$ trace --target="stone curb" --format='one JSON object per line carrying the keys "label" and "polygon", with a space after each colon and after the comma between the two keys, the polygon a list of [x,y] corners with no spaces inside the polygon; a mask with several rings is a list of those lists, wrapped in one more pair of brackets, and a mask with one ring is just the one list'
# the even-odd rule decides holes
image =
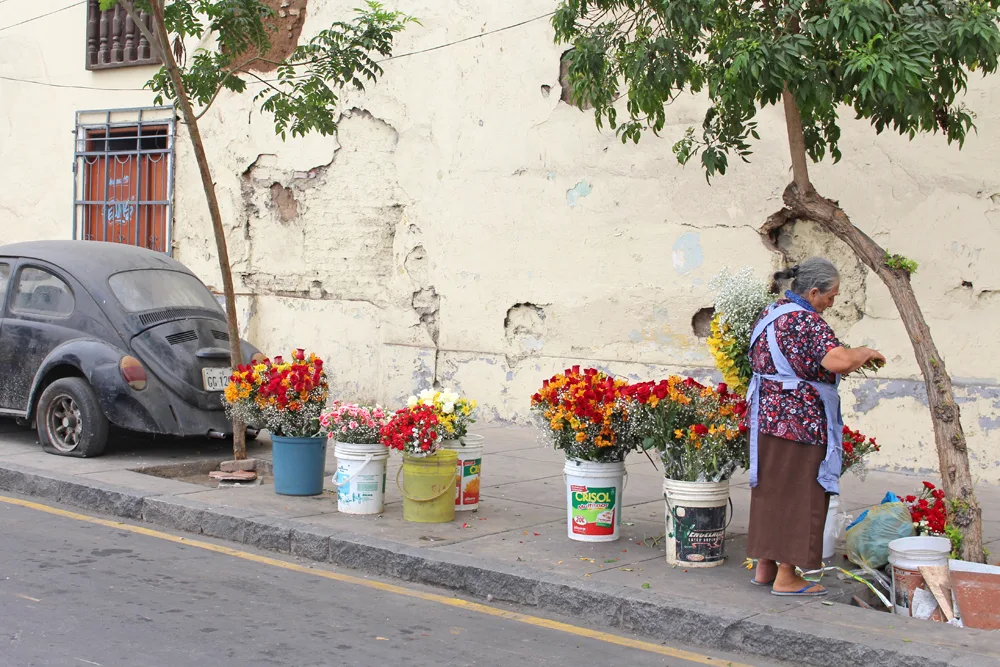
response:
{"label": "stone curb", "polygon": [[[945,637],[950,628],[905,625],[898,633],[866,628],[858,610],[842,605],[823,607],[820,618],[803,610],[802,614],[759,614],[713,601],[662,595],[645,596],[604,582],[582,582],[561,575],[475,557],[406,546],[386,540],[232,508],[218,508],[182,497],[154,494],[7,463],[0,465],[0,489],[47,499],[98,512],[362,571],[370,574],[439,587],[483,599],[491,595],[494,600],[527,606],[569,617],[596,626],[653,637],[815,667],[986,667],[1000,664],[1000,635],[973,630]],[[942,638],[942,646],[926,642],[928,631]],[[920,643],[903,638],[907,628]]]}

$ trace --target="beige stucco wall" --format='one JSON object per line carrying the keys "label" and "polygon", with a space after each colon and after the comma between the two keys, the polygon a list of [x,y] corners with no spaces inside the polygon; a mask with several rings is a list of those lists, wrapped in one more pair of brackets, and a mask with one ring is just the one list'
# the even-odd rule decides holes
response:
{"label": "beige stucco wall", "polygon": [[[763,277],[779,260],[762,245],[754,229],[778,207],[789,170],[780,111],[771,108],[760,114],[762,139],[750,165],[734,164],[730,173],[708,185],[698,169],[678,167],[669,149],[686,127],[700,123],[704,101],[686,97],[671,106],[663,136],[625,147],[611,133],[596,130],[592,116],[559,101],[559,54],[545,20],[478,40],[385,63],[385,79],[366,94],[347,94],[338,136],[279,141],[268,118],[250,110],[248,97],[223,96],[203,120],[249,338],[272,353],[303,345],[327,356],[335,390],[340,397],[395,403],[434,380],[479,398],[488,420],[526,421],[528,398],[543,378],[572,363],[590,364],[639,379],[675,372],[710,374],[711,359],[690,325],[694,312],[713,303],[706,283],[723,267],[753,266]],[[909,142],[845,119],[842,163],[814,166],[813,179],[823,194],[839,200],[857,224],[882,244],[921,263],[913,283],[959,392],[976,476],[1000,483],[1000,358],[994,353],[1000,313],[1000,81],[973,81],[967,102],[978,114],[979,131],[960,152],[938,136]],[[884,448],[874,465],[909,469],[937,468],[930,423],[908,339],[884,287],[852,262],[843,248],[799,224],[781,240],[794,257],[825,251],[844,269],[846,302],[832,318],[843,340],[883,349],[891,363],[877,380],[847,380],[842,391],[848,423],[879,437]],[[70,236],[73,111],[150,104],[149,93],[52,88],[0,81],[0,241]],[[0,31],[0,76],[99,88],[139,88],[149,69],[90,74],[83,69],[84,8],[49,16],[45,49],[33,30]],[[423,49],[549,12],[552,2],[440,3],[406,0],[398,5],[422,21],[399,38],[397,53]],[[182,133],[177,160],[174,254],[217,288],[220,284],[207,213],[193,160]],[[337,1],[311,4],[304,35],[347,15],[356,2]],[[19,14],[42,13],[25,3],[17,3]]]}

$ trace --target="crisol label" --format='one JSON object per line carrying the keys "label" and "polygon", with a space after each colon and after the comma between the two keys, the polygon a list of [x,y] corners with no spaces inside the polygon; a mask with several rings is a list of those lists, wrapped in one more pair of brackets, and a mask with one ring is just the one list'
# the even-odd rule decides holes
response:
{"label": "crisol label", "polygon": [[572,515],[572,530],[574,534],[601,536],[614,534],[616,515],[616,487],[592,487],[573,485],[571,489]]}

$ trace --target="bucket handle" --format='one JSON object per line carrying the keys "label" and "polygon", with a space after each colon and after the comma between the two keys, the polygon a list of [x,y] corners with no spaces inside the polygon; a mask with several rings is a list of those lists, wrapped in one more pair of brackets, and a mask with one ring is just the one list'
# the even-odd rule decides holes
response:
{"label": "bucket handle", "polygon": [[337,476],[333,476],[332,484],[337,487],[349,485],[354,478],[363,471],[366,466],[373,460],[374,454],[368,454],[363,465],[358,468],[354,473],[341,483],[336,482]]}
{"label": "bucket handle", "polygon": [[[412,497],[407,494],[400,484],[399,477],[403,470],[403,466],[400,466],[396,475],[396,485],[402,496],[406,499],[415,502],[428,502],[439,499],[448,492],[455,493],[455,485],[446,486],[443,491],[429,498],[425,498],[421,499]],[[456,475],[456,482],[457,480],[457,473]]]}
{"label": "bucket handle", "polygon": [[[724,525],[724,530],[728,530],[729,527],[734,519],[735,513],[733,501],[731,495],[728,499],[728,503],[730,511],[729,514],[730,514],[728,522]],[[674,511],[667,494],[665,492],[663,496],[669,512],[670,512],[672,516]]]}

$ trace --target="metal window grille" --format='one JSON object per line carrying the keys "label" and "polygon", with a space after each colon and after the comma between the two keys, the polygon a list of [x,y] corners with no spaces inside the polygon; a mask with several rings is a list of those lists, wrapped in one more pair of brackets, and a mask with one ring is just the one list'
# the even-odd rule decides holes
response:
{"label": "metal window grille", "polygon": [[171,253],[173,207],[175,125],[173,107],[131,109],[77,112],[75,138],[73,238],[123,243]]}

